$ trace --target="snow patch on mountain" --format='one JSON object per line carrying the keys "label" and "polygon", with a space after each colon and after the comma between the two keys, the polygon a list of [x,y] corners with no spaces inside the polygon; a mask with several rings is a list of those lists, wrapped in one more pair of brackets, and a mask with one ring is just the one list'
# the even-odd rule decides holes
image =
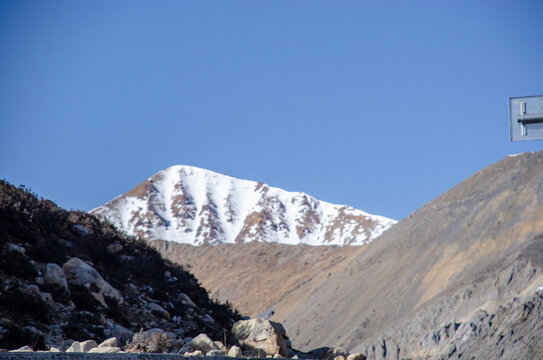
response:
{"label": "snow patch on mountain", "polygon": [[159,172],[129,192],[90,212],[110,221],[120,229],[149,240],[158,239],[195,245],[248,242],[253,241],[316,245],[361,245],[373,240],[397,222],[382,216],[372,215],[345,205],[336,205],[321,201],[301,192],[289,192],[258,182],[238,179],[195,167],[176,165]]}

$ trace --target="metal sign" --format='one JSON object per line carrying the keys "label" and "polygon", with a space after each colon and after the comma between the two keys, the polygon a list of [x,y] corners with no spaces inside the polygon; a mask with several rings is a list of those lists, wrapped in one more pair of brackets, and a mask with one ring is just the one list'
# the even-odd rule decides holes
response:
{"label": "metal sign", "polygon": [[514,97],[509,98],[509,109],[510,137],[511,141],[543,139],[543,95],[541,96],[536,96]]}

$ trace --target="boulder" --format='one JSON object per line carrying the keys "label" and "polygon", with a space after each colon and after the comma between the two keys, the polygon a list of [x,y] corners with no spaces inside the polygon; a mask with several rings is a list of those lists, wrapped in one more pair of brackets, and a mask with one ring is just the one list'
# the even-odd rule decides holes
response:
{"label": "boulder", "polygon": [[227,352],[227,350],[224,344],[220,341],[214,341],[214,342],[217,346],[220,349],[226,352]]}
{"label": "boulder", "polygon": [[226,355],[224,351],[222,350],[215,349],[208,351],[205,355],[206,357],[215,356],[224,356]]}
{"label": "boulder", "polygon": [[88,340],[86,341],[80,342],[81,353],[82,352],[87,352],[94,348],[95,348],[98,346],[95,340]]}
{"label": "boulder", "polygon": [[117,339],[116,337],[112,337],[112,338],[107,339],[103,341],[103,342],[98,345],[98,347],[117,347]]}
{"label": "boulder", "polygon": [[78,352],[82,352],[81,346],[79,341],[74,341],[66,351],[68,353],[75,352],[80,353]]}
{"label": "boulder", "polygon": [[110,346],[105,346],[101,347],[97,347],[92,349],[87,352],[89,353],[117,353],[121,351],[122,350],[118,347]]}
{"label": "boulder", "polygon": [[204,354],[208,353],[211,350],[221,350],[214,341],[209,338],[206,334],[200,334],[192,340],[191,344],[194,350],[201,350]]}
{"label": "boulder", "polygon": [[53,346],[52,345],[49,349],[49,352],[60,352],[60,349]]}
{"label": "boulder", "polygon": [[327,360],[332,360],[339,356],[343,356],[344,358],[348,356],[348,353],[344,348],[340,347],[321,347],[323,348],[318,348],[310,351],[306,354],[309,356],[313,358],[315,358]]}
{"label": "boulder", "polygon": [[347,360],[366,360],[366,355],[361,353],[352,353],[354,354],[350,354],[347,358]]}
{"label": "boulder", "polygon": [[58,265],[54,263],[49,263],[45,265],[43,277],[43,289],[48,292],[52,294],[54,300],[60,302],[67,302],[70,298],[70,294],[67,279],[64,270]]}
{"label": "boulder", "polygon": [[179,296],[179,297],[184,304],[192,307],[196,307],[196,304],[192,301],[190,297],[184,293],[181,293]]}
{"label": "boulder", "polygon": [[91,293],[95,299],[99,301],[104,307],[108,307],[105,301],[105,297],[121,305],[123,301],[120,291],[111,286],[108,282],[104,280],[96,270],[82,260],[76,257],[74,257],[63,265],[63,269],[69,284],[81,285],[89,288],[90,289],[96,289],[96,291],[91,291]]}
{"label": "boulder", "polygon": [[234,357],[238,358],[242,357],[242,353],[241,348],[235,345],[229,349],[229,350],[227,354],[228,357]]}
{"label": "boulder", "polygon": [[33,349],[29,346],[24,346],[22,347],[14,350],[8,351],[11,352],[33,352]]}
{"label": "boulder", "polygon": [[241,320],[235,323],[232,329],[232,334],[234,338],[240,345],[243,350],[260,350],[269,355],[281,354],[280,355],[285,357],[287,348],[283,337],[271,321],[263,319],[252,319],[248,320]]}
{"label": "boulder", "polygon": [[147,306],[148,309],[151,313],[152,314],[158,318],[164,319],[168,321],[170,321],[170,315],[168,311],[158,304],[154,303],[148,303]]}

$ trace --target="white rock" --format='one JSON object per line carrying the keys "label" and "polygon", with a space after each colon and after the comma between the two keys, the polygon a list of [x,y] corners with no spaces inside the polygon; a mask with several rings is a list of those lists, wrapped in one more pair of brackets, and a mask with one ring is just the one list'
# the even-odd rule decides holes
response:
{"label": "white rock", "polygon": [[21,347],[21,348],[9,351],[10,352],[34,352],[32,348],[29,346],[25,346]]}
{"label": "white rock", "polygon": [[88,353],[118,353],[122,350],[118,347],[109,346],[106,346],[102,347],[96,347],[88,351]]}
{"label": "white rock", "polygon": [[234,357],[238,358],[243,356],[242,353],[241,348],[237,347],[239,346],[233,345],[229,350],[227,356],[230,357]]}
{"label": "white rock", "polygon": [[97,346],[99,347],[117,347],[117,339],[115,336],[104,341]]}
{"label": "white rock", "polygon": [[204,355],[201,350],[197,350],[193,352],[188,352],[183,355],[185,356],[202,356]]}

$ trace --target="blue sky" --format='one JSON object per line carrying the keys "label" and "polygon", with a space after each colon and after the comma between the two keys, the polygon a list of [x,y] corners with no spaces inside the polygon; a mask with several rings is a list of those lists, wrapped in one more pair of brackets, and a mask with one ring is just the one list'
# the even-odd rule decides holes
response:
{"label": "blue sky", "polygon": [[0,0],[0,177],[16,185],[22,184],[68,209],[90,210],[125,192],[163,168],[177,164],[192,165],[294,191],[303,191],[328,202],[348,204],[375,214],[400,219],[484,167],[512,153],[541,150],[542,142],[509,142],[507,97],[543,94],[543,1],[10,1]]}

